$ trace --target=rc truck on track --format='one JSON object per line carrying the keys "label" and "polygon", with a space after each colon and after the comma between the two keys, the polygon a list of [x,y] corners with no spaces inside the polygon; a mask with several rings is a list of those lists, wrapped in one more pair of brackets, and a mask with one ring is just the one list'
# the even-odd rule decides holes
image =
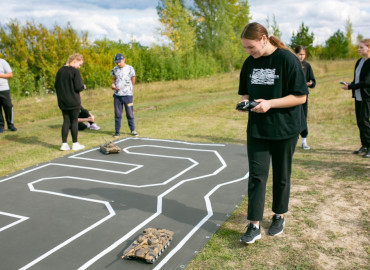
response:
{"label": "rc truck on track", "polygon": [[121,258],[124,259],[124,258],[131,259],[136,258],[145,260],[148,263],[154,263],[158,258],[170,244],[173,238],[173,232],[165,229],[157,228],[159,229],[151,228],[146,228],[129,247],[125,249]]}

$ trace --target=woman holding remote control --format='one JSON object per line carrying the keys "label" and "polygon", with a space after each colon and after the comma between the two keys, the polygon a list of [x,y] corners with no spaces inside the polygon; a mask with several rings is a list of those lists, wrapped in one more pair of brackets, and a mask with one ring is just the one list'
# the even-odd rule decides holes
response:
{"label": "woman holding remote control", "polygon": [[288,210],[290,191],[290,180],[293,154],[297,143],[299,134],[306,128],[306,122],[301,104],[305,103],[308,92],[306,81],[300,62],[293,52],[288,48],[277,38],[269,35],[265,27],[258,23],[254,22],[247,24],[241,35],[241,43],[249,56],[244,63],[240,75],[240,81],[238,94],[242,96],[242,100],[254,101],[260,103],[249,111],[247,131],[247,148],[249,164],[248,199],[248,211],[247,218],[250,222],[247,227],[246,233],[241,237],[240,241],[250,244],[261,238],[261,230],[259,224],[263,217],[266,187],[271,160],[273,173],[273,196],[272,209],[274,213],[268,233],[272,236],[282,234],[285,223],[284,215]]}
{"label": "woman holding remote control", "polygon": [[360,149],[353,152],[355,154],[363,154],[363,158],[370,158],[370,120],[369,122],[370,114],[370,39],[364,39],[359,43],[358,52],[362,57],[357,60],[355,67],[354,76],[354,80],[349,84],[345,82],[342,82],[343,86],[342,89],[347,90],[352,90],[352,96],[355,100],[355,107],[356,119],[360,134],[361,145],[362,145]]}

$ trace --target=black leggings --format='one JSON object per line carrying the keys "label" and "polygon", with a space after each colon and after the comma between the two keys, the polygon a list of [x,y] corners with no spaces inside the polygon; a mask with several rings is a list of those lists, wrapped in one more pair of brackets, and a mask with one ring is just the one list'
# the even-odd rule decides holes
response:
{"label": "black leggings", "polygon": [[63,123],[61,131],[62,137],[62,142],[66,144],[69,130],[70,128],[71,130],[72,139],[73,143],[77,142],[78,132],[78,117],[80,110],[81,109],[77,109],[73,110],[62,110],[63,118]]}

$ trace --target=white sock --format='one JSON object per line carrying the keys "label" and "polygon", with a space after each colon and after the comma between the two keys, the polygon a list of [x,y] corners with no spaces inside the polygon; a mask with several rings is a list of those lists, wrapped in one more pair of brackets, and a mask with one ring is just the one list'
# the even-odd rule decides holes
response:
{"label": "white sock", "polygon": [[306,138],[303,138],[302,136],[302,144],[305,143],[306,143]]}
{"label": "white sock", "polygon": [[259,229],[259,224],[253,224],[253,226],[257,229]]}

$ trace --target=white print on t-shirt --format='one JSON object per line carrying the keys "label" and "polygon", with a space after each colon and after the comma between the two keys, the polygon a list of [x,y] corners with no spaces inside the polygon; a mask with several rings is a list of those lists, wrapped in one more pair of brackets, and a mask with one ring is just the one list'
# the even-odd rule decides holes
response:
{"label": "white print on t-shirt", "polygon": [[251,84],[266,85],[274,85],[274,80],[280,76],[276,75],[275,74],[275,69],[253,69],[253,71],[251,77]]}

